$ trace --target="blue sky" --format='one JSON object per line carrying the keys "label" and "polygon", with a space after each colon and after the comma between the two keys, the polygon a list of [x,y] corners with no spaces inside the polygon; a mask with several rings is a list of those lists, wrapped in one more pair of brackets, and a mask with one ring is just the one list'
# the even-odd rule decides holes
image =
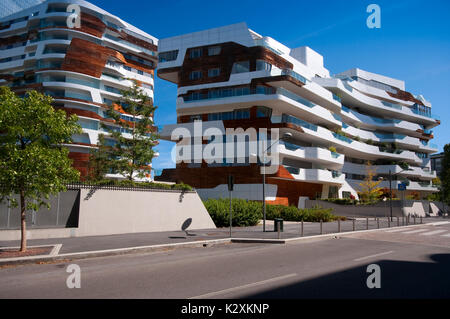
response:
{"label": "blue sky", "polygon": [[[91,2],[156,37],[163,38],[245,21],[249,28],[262,35],[271,37],[292,48],[306,45],[323,55],[325,66],[333,74],[355,67],[406,81],[406,90],[415,94],[421,94],[433,104],[433,113],[439,116],[442,124],[434,129],[435,140],[441,152],[445,143],[450,143],[450,132],[448,120],[450,115],[450,0],[401,0],[393,1],[335,0],[258,1],[236,0],[218,1],[182,0],[160,1],[132,0],[122,1],[100,0],[91,0]],[[154,118],[157,125],[176,123],[176,85],[156,78],[155,85],[155,104],[159,107]],[[175,167],[170,158],[170,151],[174,144],[162,141],[158,148],[161,157],[154,160],[153,167],[158,168]],[[381,29],[369,29],[366,25],[366,20],[369,15],[365,10],[370,3],[377,3],[381,8]]]}

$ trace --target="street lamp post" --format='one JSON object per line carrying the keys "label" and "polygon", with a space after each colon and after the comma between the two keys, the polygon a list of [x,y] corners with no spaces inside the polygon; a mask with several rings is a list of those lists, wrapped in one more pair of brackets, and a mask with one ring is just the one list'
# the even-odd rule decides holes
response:
{"label": "street lamp post", "polygon": [[399,172],[394,174],[392,174],[391,170],[389,170],[389,179],[390,199],[390,218],[392,222],[393,220],[393,216],[392,199],[392,176],[395,175],[397,175],[405,171],[409,171],[411,169],[404,169]]}
{"label": "street lamp post", "polygon": [[266,209],[265,190],[265,156],[267,151],[276,143],[281,140],[286,140],[292,137],[292,134],[290,133],[284,133],[282,138],[277,139],[277,140],[264,151],[263,152],[263,174],[262,172],[263,178],[262,190],[263,192],[263,232],[267,231],[266,230]]}

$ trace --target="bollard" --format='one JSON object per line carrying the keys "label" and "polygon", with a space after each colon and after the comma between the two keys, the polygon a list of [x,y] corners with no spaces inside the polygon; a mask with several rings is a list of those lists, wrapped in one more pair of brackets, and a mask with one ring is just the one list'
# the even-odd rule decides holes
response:
{"label": "bollard", "polygon": [[406,225],[405,224],[405,218],[406,217],[402,216],[402,226]]}
{"label": "bollard", "polygon": [[322,220],[320,220],[320,234],[322,234],[323,229],[322,226],[323,228],[322,224]]}
{"label": "bollard", "polygon": [[388,220],[388,228],[392,227],[390,225],[390,223],[391,221],[389,217],[387,218]]}
{"label": "bollard", "polygon": [[377,229],[379,229],[380,228],[379,219],[380,218],[376,218],[377,224]]}
{"label": "bollard", "polygon": [[304,223],[302,219],[301,224],[301,237],[305,236],[304,235]]}
{"label": "bollard", "polygon": [[278,224],[277,231],[278,235],[278,239],[282,238],[281,237],[281,231],[280,233],[281,229],[281,226],[279,221],[277,222]]}
{"label": "bollard", "polygon": [[342,232],[341,231],[341,228],[340,219],[338,219],[338,233]]}
{"label": "bollard", "polygon": [[366,218],[366,230],[369,230],[369,218]]}
{"label": "bollard", "polygon": [[397,217],[397,228],[400,224],[399,223],[399,217],[397,215],[396,219]]}
{"label": "bollard", "polygon": [[420,216],[420,224],[422,224],[423,223],[422,218],[422,216]]}
{"label": "bollard", "polygon": [[353,219],[353,231],[355,231],[356,230],[355,225],[355,219]]}
{"label": "bollard", "polygon": [[416,223],[416,218],[415,214],[413,218],[414,220],[414,226]]}

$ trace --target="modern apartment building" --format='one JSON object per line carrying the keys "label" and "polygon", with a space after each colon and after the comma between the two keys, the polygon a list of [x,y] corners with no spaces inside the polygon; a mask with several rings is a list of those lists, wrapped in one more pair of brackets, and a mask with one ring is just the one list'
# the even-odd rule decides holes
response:
{"label": "modern apartment building", "polygon": [[[70,156],[74,161],[74,165],[83,175],[87,175],[89,150],[97,145],[99,132],[107,135],[106,130],[100,126],[101,121],[112,130],[120,130],[106,114],[106,107],[121,99],[121,91],[131,87],[135,79],[147,95],[154,99],[154,72],[157,62],[157,39],[88,2],[80,0],[49,0],[21,11],[0,20],[0,85],[10,86],[19,96],[29,90],[34,89],[47,93],[54,98],[54,108],[63,109],[70,114],[77,114],[84,133],[73,137],[74,143],[66,146],[70,149]],[[68,9],[68,5],[76,5],[79,10],[79,26],[74,18],[73,8]],[[135,121],[132,117],[123,112],[123,121]],[[150,166],[146,177],[150,179]]]}
{"label": "modern apartment building", "polygon": [[23,10],[41,3],[45,1],[46,0],[4,0],[0,1],[0,18],[2,18]]}
{"label": "modern apartment building", "polygon": [[[267,202],[288,205],[301,205],[302,199],[358,196],[359,185],[365,177],[368,161],[376,170],[376,178],[383,178],[380,187],[388,187],[390,171],[395,194],[399,183],[407,184],[405,194],[416,192],[422,197],[437,190],[430,183],[436,175],[430,168],[429,155],[438,149],[428,141],[433,138],[431,129],[440,123],[431,114],[431,104],[422,97],[406,92],[404,82],[357,69],[350,70],[332,77],[324,65],[322,56],[308,47],[289,48],[269,37],[262,36],[251,30],[243,23],[159,40],[158,74],[160,78],[177,84],[177,124],[165,126],[160,133],[162,139],[172,140],[174,129],[181,128],[191,133],[193,141],[212,127],[226,134],[229,129],[268,128],[268,134],[258,134],[258,140],[270,138],[270,129],[278,128],[280,135],[290,132],[290,138],[275,144],[270,153],[278,151],[279,163],[278,170],[267,174],[265,194]],[[227,196],[227,175],[235,176],[234,196],[254,200],[262,200],[262,178],[260,164],[249,161],[254,154],[247,148],[244,162],[228,161],[226,155],[220,164],[205,161],[179,162],[175,169],[165,169],[158,180],[185,182],[194,186],[203,198]],[[211,137],[199,142],[204,148],[213,141]],[[194,129],[201,123],[203,132]]]}
{"label": "modern apartment building", "polygon": [[432,170],[436,171],[437,176],[440,177],[442,176],[443,168],[444,152],[442,152],[440,153],[431,155],[431,166]]}

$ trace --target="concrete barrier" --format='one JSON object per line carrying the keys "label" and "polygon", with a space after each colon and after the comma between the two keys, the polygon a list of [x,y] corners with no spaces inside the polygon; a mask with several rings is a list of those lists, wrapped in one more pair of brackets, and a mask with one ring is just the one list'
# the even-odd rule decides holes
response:
{"label": "concrete barrier", "polygon": [[[192,222],[188,230],[216,228],[213,222],[196,192],[137,191],[97,189],[81,189],[78,227],[70,228],[60,228],[32,229],[28,230],[28,239],[37,239],[91,236],[146,232],[171,231],[180,231],[182,224],[191,217]],[[18,240],[20,236],[20,230],[0,230],[0,240]]]}

